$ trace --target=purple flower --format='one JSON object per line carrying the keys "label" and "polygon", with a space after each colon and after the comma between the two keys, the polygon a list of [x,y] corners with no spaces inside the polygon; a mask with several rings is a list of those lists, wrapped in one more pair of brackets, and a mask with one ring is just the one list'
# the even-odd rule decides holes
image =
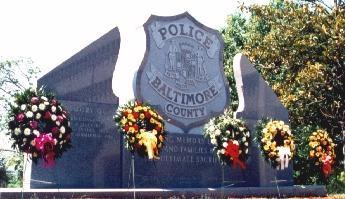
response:
{"label": "purple flower", "polygon": [[39,98],[37,97],[32,97],[31,99],[31,103],[34,104],[38,104],[39,100]]}
{"label": "purple flower", "polygon": [[33,129],[37,129],[38,125],[38,122],[36,121],[30,121],[30,127]]}
{"label": "purple flower", "polygon": [[64,119],[63,116],[59,115],[57,117],[57,122],[58,120],[61,124],[62,123]]}
{"label": "purple flower", "polygon": [[25,118],[25,117],[24,113],[20,113],[16,116],[16,120],[19,122],[22,122]]}
{"label": "purple flower", "polygon": [[54,99],[53,99],[50,101],[52,106],[56,106],[57,105],[57,101]]}

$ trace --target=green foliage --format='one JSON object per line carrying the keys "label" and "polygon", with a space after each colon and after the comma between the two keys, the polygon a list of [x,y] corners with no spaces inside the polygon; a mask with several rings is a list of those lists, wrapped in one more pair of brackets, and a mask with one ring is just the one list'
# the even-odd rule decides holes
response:
{"label": "green foliage", "polygon": [[0,158],[0,188],[2,187],[6,187],[8,182],[9,181],[8,176],[6,172],[6,170],[4,162],[4,158]]}
{"label": "green foliage", "polygon": [[23,181],[23,167],[24,161],[23,154],[21,153],[17,153],[12,156],[6,161],[7,173],[8,173],[9,181],[7,186],[11,188],[22,187]]}
{"label": "green foliage", "polygon": [[[318,172],[313,171],[314,167],[308,163],[308,147],[305,143],[313,129],[319,128],[326,129],[337,145],[336,150],[337,157],[335,167],[335,176],[339,175],[338,170],[342,167],[341,162],[343,160],[342,145],[341,122],[344,121],[343,113],[345,109],[345,22],[345,12],[344,7],[338,6],[331,9],[324,7],[318,1],[308,2],[301,2],[275,1],[268,5],[244,7],[242,8],[242,16],[249,16],[247,19],[238,14],[228,17],[228,27],[222,31],[225,41],[225,66],[231,66],[231,60],[237,52],[242,51],[255,64],[257,69],[273,89],[289,112],[291,126],[297,141],[297,155],[294,166],[296,184],[312,184],[325,182]],[[230,83],[234,83],[231,69],[227,69],[227,73]]]}
{"label": "green foliage", "polygon": [[[22,58],[15,59],[11,60],[0,57],[0,152],[10,149],[11,144],[8,137],[5,132],[7,131],[8,116],[7,114],[11,107],[15,98],[15,94],[20,91],[30,87],[34,87],[37,79],[37,75],[40,71],[38,67],[36,67],[30,59]],[[23,166],[22,154],[17,154],[8,156],[1,153],[0,156],[1,160],[0,171],[0,182],[1,186],[14,187],[21,187],[22,185]],[[1,180],[5,179],[6,184],[1,184]]]}

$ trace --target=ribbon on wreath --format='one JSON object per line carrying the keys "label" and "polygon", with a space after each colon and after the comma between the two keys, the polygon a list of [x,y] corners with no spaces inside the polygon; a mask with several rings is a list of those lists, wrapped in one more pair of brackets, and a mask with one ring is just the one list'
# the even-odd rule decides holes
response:
{"label": "ribbon on wreath", "polygon": [[159,159],[159,157],[155,155],[158,153],[157,144],[157,140],[156,136],[152,133],[150,132],[146,132],[146,131],[142,133],[141,133],[140,137],[143,144],[146,147],[148,154],[149,159]]}
{"label": "ribbon on wreath", "polygon": [[229,143],[228,144],[226,148],[225,155],[230,157],[232,158],[234,167],[240,167],[241,169],[245,169],[246,167],[246,166],[239,158],[239,147],[238,142],[236,143],[231,140],[227,142]]}
{"label": "ribbon on wreath", "polygon": [[38,151],[41,151],[44,162],[43,166],[46,167],[53,167],[55,164],[55,157],[54,146],[56,145],[56,141],[52,136],[52,134],[42,134],[35,138],[35,146]]}
{"label": "ribbon on wreath", "polygon": [[332,168],[332,160],[333,160],[331,156],[327,155],[323,155],[322,158],[322,164],[323,162],[322,169],[323,173],[325,177],[327,177],[331,174]]}
{"label": "ribbon on wreath", "polygon": [[291,153],[290,148],[286,147],[277,147],[278,151],[278,156],[279,156],[276,160],[281,164],[277,166],[278,171],[280,167],[280,170],[285,170],[283,169],[288,168],[289,160],[289,156],[291,156]]}

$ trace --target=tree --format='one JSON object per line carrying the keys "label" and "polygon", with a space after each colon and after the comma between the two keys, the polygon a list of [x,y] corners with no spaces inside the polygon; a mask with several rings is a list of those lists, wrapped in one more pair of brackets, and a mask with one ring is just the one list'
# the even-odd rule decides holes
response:
{"label": "tree", "polygon": [[260,6],[256,5],[246,7],[242,6],[242,15],[238,14],[229,17],[227,27],[222,31],[225,41],[225,62],[227,74],[231,84],[233,80],[230,61],[235,53],[241,51],[246,54],[267,82],[273,89],[289,112],[290,123],[295,132],[298,147],[298,152],[294,167],[295,171],[295,180],[297,184],[325,183],[321,176],[313,171],[308,163],[308,144],[306,143],[310,133],[317,128],[321,128],[327,130],[337,144],[336,175],[342,170],[341,163],[343,159],[342,145],[341,122],[344,122],[343,113],[345,109],[345,58],[345,12],[342,1],[338,1],[333,8],[327,8],[318,1],[308,2],[299,2],[275,1],[267,5]]}
{"label": "tree", "polygon": [[[0,185],[12,186],[17,187],[21,185],[23,172],[23,159],[22,154],[18,152],[18,153],[13,155],[13,151],[10,151],[11,144],[9,138],[6,134],[7,130],[8,117],[6,113],[8,112],[9,108],[9,104],[13,102],[14,95],[19,91],[23,90],[26,88],[33,87],[37,78],[37,75],[40,71],[38,67],[34,66],[32,60],[23,58],[12,60],[7,60],[1,57],[0,58]],[[11,173],[5,168],[10,168],[8,167],[12,167],[13,172]],[[7,154],[9,150],[11,154]]]}

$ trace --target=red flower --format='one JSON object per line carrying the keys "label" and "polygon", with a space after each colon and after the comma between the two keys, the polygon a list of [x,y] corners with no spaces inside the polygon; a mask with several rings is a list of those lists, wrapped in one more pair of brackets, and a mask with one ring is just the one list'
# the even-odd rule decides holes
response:
{"label": "red flower", "polygon": [[51,130],[54,135],[58,133],[59,131],[60,130],[56,127],[53,127]]}
{"label": "red flower", "polygon": [[159,132],[163,129],[161,127],[157,126],[156,125],[155,129],[158,133]]}
{"label": "red flower", "polygon": [[129,114],[126,110],[124,113],[123,111],[123,115],[126,117],[128,117],[128,113]]}
{"label": "red flower", "polygon": [[133,127],[137,133],[138,129],[139,131],[139,126],[136,124],[134,124]]}
{"label": "red flower", "polygon": [[128,132],[129,130],[129,126],[127,125],[126,124],[124,128],[125,132]]}
{"label": "red flower", "polygon": [[137,112],[133,112],[132,114],[135,120],[137,120],[139,117],[139,113]]}
{"label": "red flower", "polygon": [[57,100],[53,99],[50,101],[51,105],[56,106],[57,104]]}
{"label": "red flower", "polygon": [[45,119],[50,119],[51,117],[51,113],[48,111],[46,111],[43,117]]}
{"label": "red flower", "polygon": [[36,121],[30,121],[30,127],[33,129],[37,129],[38,125],[38,122]]}
{"label": "red flower", "polygon": [[146,118],[149,119],[151,118],[151,113],[150,115],[149,111],[147,111],[144,113]]}
{"label": "red flower", "polygon": [[23,113],[19,113],[16,117],[16,119],[18,122],[22,122],[25,118],[25,115]]}

